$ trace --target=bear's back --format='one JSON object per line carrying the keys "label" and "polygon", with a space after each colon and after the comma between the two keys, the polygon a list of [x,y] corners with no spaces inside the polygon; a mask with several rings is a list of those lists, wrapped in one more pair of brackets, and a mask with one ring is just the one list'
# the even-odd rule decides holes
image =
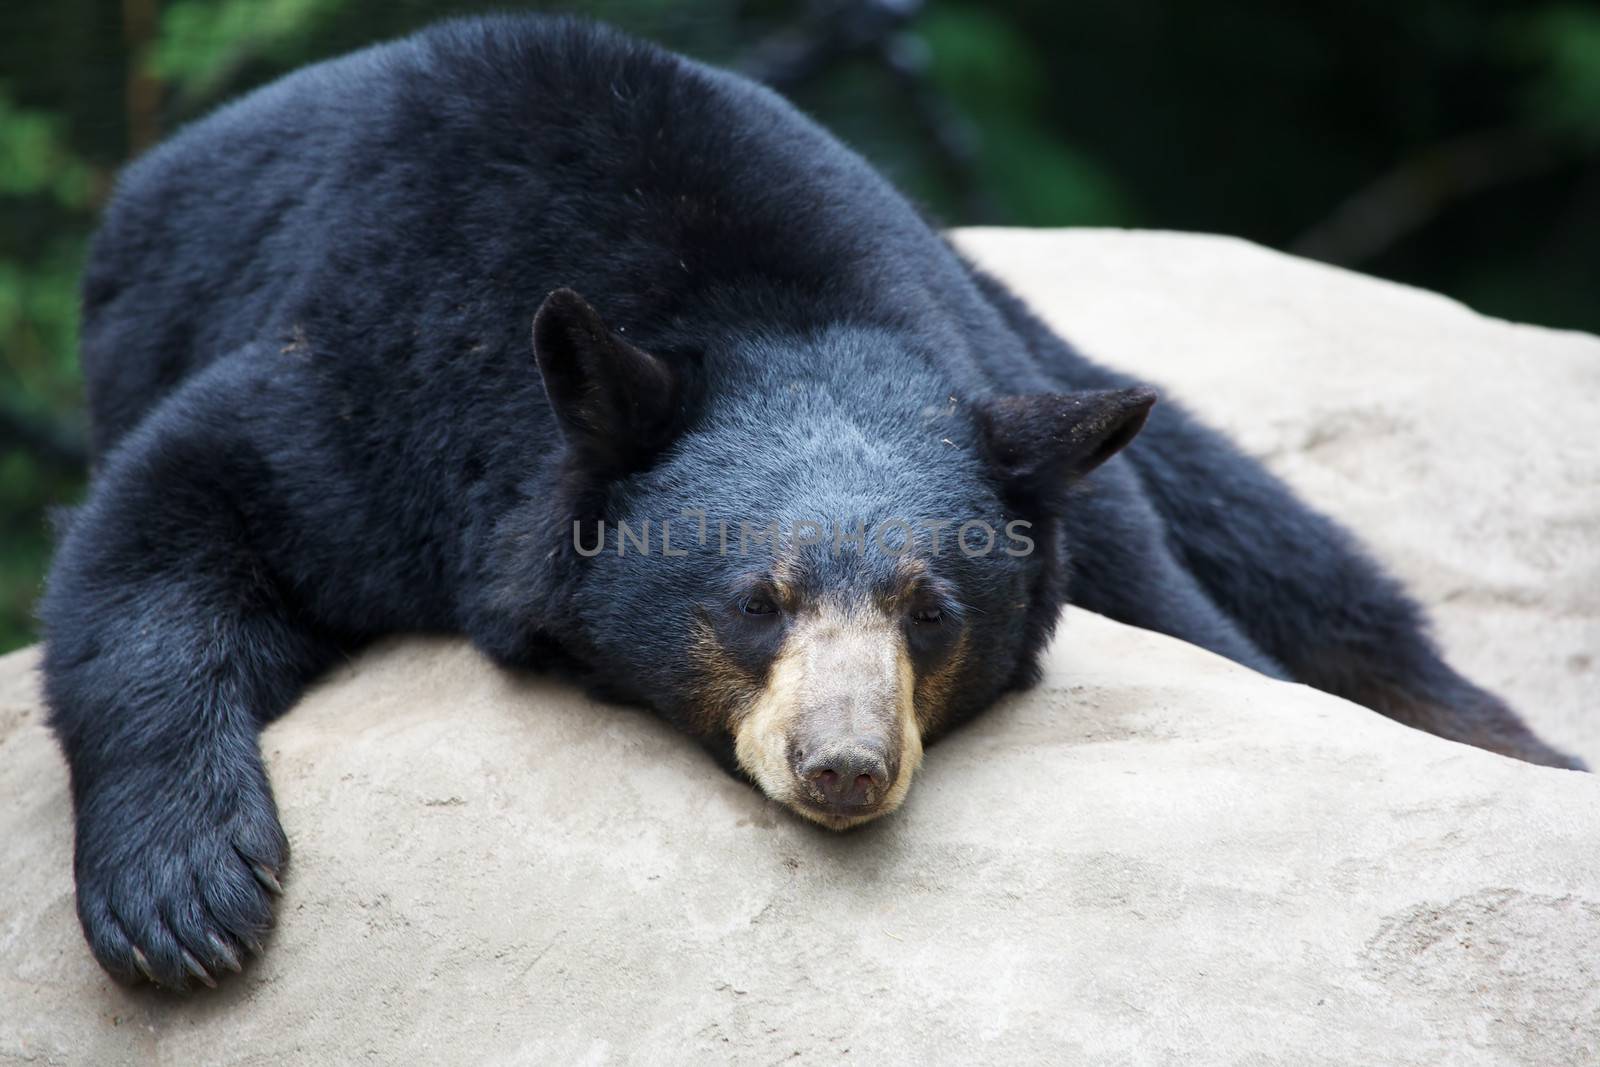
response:
{"label": "bear's back", "polygon": [[925,351],[960,361],[975,350],[957,334],[997,325],[960,263],[915,210],[864,161],[767,89],[581,20],[532,15],[458,21],[291,74],[192,125],[128,168],[94,244],[85,278],[83,356],[97,456],[183,381],[217,359],[300,357],[317,365],[315,403],[328,410],[384,404],[402,424],[415,397],[487,398],[525,413],[543,399],[527,373],[527,330],[540,300],[558,286],[575,287],[641,345],[672,347],[678,322],[704,332],[807,331],[822,323],[851,320],[922,332]]}
{"label": "bear's back", "polygon": [[[92,419],[94,454],[102,455],[153,406],[196,371],[247,346],[293,347],[307,301],[353,323],[392,319],[380,306],[363,315],[357,305],[388,302],[414,292],[440,254],[426,221],[472,190],[452,187],[437,163],[453,153],[462,173],[489,166],[525,137],[529,109],[594,113],[620,78],[656,96],[688,64],[665,52],[584,20],[538,16],[509,16],[442,23],[409,37],[297,70],[192,123],[128,166],[120,176],[90,250],[83,280],[82,360]],[[383,247],[393,234],[407,239],[404,255]]]}

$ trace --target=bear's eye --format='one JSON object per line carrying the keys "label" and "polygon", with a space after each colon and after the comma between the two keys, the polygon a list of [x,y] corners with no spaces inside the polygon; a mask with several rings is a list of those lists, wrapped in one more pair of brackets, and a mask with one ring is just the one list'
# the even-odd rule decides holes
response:
{"label": "bear's eye", "polygon": [[777,610],[776,606],[770,598],[762,594],[752,594],[743,600],[740,606],[742,613],[749,616],[767,616],[775,614]]}
{"label": "bear's eye", "polygon": [[943,617],[943,611],[937,607],[925,607],[913,611],[910,616],[912,623],[920,625],[930,625],[940,623]]}

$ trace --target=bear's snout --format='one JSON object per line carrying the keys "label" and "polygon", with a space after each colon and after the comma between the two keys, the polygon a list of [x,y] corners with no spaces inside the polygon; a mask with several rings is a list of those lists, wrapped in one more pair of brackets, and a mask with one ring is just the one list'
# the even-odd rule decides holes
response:
{"label": "bear's snout", "polygon": [[808,800],[832,814],[841,815],[862,815],[877,807],[882,800],[893,777],[881,742],[870,738],[852,737],[830,746],[816,748],[812,753],[797,752],[791,766]]}
{"label": "bear's snout", "polygon": [[809,819],[835,829],[845,829],[893,811],[902,802],[921,757],[921,735],[914,708],[915,676],[902,634],[890,617],[821,604],[795,621],[769,671],[765,687],[734,728],[737,760],[767,795]]}

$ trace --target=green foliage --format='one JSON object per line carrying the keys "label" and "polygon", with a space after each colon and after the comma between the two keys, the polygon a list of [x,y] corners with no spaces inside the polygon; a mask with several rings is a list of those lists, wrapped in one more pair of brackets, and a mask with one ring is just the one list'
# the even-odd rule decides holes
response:
{"label": "green foliage", "polygon": [[298,45],[320,22],[342,6],[338,0],[177,0],[163,11],[159,36],[149,54],[146,66],[151,73],[181,89],[187,100],[203,99],[215,93],[233,71],[248,61],[263,61],[287,68],[304,56]]}
{"label": "green foliage", "polygon": [[1051,94],[1050,78],[1037,52],[996,9],[963,4],[944,4],[934,8],[918,27],[932,52],[934,80],[964,113],[979,140],[977,170],[982,186],[1006,209],[1007,221],[1036,226],[1089,225],[1126,225],[1133,216],[1121,187],[1071,137],[1051,128],[1042,109]]}
{"label": "green foliage", "polygon": [[0,651],[18,647],[34,639],[33,606],[40,589],[51,546],[48,527],[42,501],[70,502],[79,490],[79,479],[54,475],[21,451],[0,452],[0,515],[5,523],[6,535],[0,558]]}
{"label": "green foliage", "polygon": [[[89,208],[98,183],[95,172],[70,145],[65,122],[58,116],[18,105],[8,89],[0,89],[0,217],[9,221],[0,235],[0,403],[8,417],[35,426],[80,406],[75,356],[77,333],[77,284],[83,237],[89,224]],[[78,492],[81,474],[42,463],[23,449],[0,450],[0,522],[7,533],[0,551],[0,652],[32,639],[32,608],[50,551],[45,509],[50,502],[68,503]],[[36,233],[40,219],[57,223],[46,233]]]}
{"label": "green foliage", "polygon": [[1557,6],[1542,8],[1536,7],[1522,19],[1513,36],[1522,54],[1537,72],[1524,98],[1529,121],[1556,134],[1574,136],[1595,147],[1600,147],[1600,10],[1593,6]]}
{"label": "green foliage", "polygon": [[81,237],[68,234],[47,245],[36,257],[24,262],[0,260],[0,343],[4,344],[7,359],[0,371],[11,409],[38,416],[61,411],[78,402],[79,385],[75,358],[78,320],[77,280],[82,258]]}
{"label": "green foliage", "polygon": [[6,87],[0,85],[0,197],[48,196],[64,208],[77,209],[87,206],[92,188],[92,172],[67,146],[59,117],[17,106]]}

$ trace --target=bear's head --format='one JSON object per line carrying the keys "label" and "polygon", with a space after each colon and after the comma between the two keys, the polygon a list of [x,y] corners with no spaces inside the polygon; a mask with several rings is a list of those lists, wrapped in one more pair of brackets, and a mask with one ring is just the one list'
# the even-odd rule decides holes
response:
{"label": "bear's head", "polygon": [[1155,397],[1149,389],[963,399],[898,337],[874,328],[836,327],[805,335],[752,336],[666,357],[642,350],[608,327],[580,296],[563,289],[549,297],[535,320],[533,347],[566,452],[560,500],[545,501],[563,526],[540,554],[565,561],[551,595],[569,606],[556,639],[603,695],[650,707],[702,739],[718,758],[804,817],[839,830],[892,811],[904,798],[927,741],[1029,681],[1065,596],[1065,552],[1058,526],[1074,484],[1137,434]]}

